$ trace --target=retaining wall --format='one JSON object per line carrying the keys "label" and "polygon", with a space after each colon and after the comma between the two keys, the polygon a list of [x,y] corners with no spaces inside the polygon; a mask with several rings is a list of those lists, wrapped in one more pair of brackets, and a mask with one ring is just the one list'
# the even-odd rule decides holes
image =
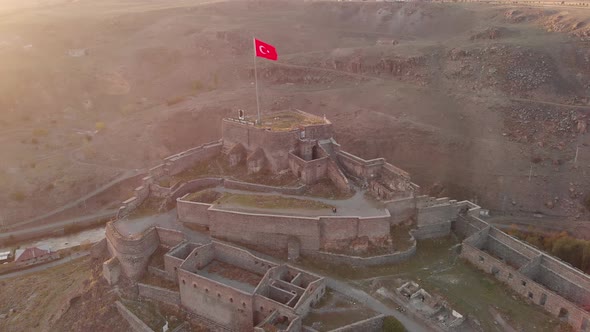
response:
{"label": "retaining wall", "polygon": [[134,332],[155,332],[150,328],[140,319],[134,314],[130,311],[120,302],[116,300],[115,304],[118,311],[121,315],[128,323],[131,328]]}
{"label": "retaining wall", "polygon": [[138,289],[139,295],[144,297],[162,302],[176,306],[180,306],[181,303],[180,298],[180,291],[174,291],[146,284],[138,283]]}
{"label": "retaining wall", "polygon": [[532,302],[541,306],[555,317],[559,317],[562,309],[567,311],[567,317],[564,319],[577,330],[583,330],[583,325],[590,321],[590,313],[580,308],[571,302],[525,275],[496,258],[482,251],[468,243],[463,243],[461,253],[461,257],[480,269],[491,274],[496,278],[509,286],[522,296]]}
{"label": "retaining wall", "polygon": [[332,264],[344,264],[356,267],[362,267],[397,263],[405,261],[414,255],[416,251],[416,241],[413,239],[413,245],[407,250],[390,254],[368,257],[352,256],[348,255],[336,254],[323,251],[302,251],[303,255],[328,262]]}
{"label": "retaining wall", "polygon": [[251,183],[243,182],[227,179],[225,179],[223,183],[223,187],[230,189],[244,190],[249,191],[270,193],[271,192],[276,192],[289,195],[302,195],[306,188],[305,184],[298,187],[281,187],[269,186]]}
{"label": "retaining wall", "polygon": [[359,331],[370,332],[379,332],[383,331],[383,323],[385,316],[383,315],[378,315],[378,316],[357,322],[346,326],[331,330],[330,332],[355,332]]}
{"label": "retaining wall", "polygon": [[200,146],[189,149],[178,154],[167,157],[165,160],[166,175],[172,176],[192,167],[197,163],[212,158],[221,153],[222,147],[222,142],[218,141],[204,144]]}
{"label": "retaining wall", "polygon": [[156,227],[157,232],[160,244],[161,245],[168,248],[172,248],[185,240],[184,234],[180,231],[166,228]]}

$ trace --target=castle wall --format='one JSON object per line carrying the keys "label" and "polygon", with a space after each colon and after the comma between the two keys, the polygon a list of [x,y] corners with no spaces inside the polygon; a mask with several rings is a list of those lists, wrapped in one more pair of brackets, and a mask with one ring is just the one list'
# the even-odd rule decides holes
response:
{"label": "castle wall", "polygon": [[367,319],[332,330],[329,332],[354,332],[358,331],[373,332],[381,332],[383,329],[383,323],[385,316],[383,315],[380,315]]}
{"label": "castle wall", "polygon": [[398,199],[390,201],[384,202],[391,216],[390,220],[393,226],[408,220],[416,215],[416,198],[412,197],[413,198],[408,198]]}
{"label": "castle wall", "polygon": [[202,178],[183,183],[175,190],[171,193],[170,198],[172,201],[187,194],[187,193],[191,193],[218,186],[223,184],[224,180],[221,178]]}
{"label": "castle wall", "polygon": [[180,306],[181,303],[180,298],[180,292],[166,289],[146,284],[138,283],[138,292],[140,296],[155,300],[177,306]]}
{"label": "castle wall", "polygon": [[108,260],[104,262],[103,263],[103,276],[109,285],[113,285],[117,283],[119,279],[121,271],[119,262],[117,258],[118,257],[113,257]]}
{"label": "castle wall", "polygon": [[278,249],[287,249],[288,237],[292,236],[298,238],[301,244],[301,249],[318,250],[320,247],[320,235],[317,220],[312,219],[292,217],[280,215],[272,215],[254,214],[220,210],[211,207],[209,210],[210,224],[210,231],[212,236],[233,241],[244,243],[252,243],[264,247]]}
{"label": "castle wall", "polygon": [[166,158],[165,161],[167,173],[166,174],[171,176],[180,173],[185,170],[192,167],[199,162],[210,159],[220,154],[222,149],[222,143],[218,141],[209,143],[187,150],[175,155]]}
{"label": "castle wall", "polygon": [[120,301],[116,301],[115,304],[117,309],[119,313],[128,323],[132,331],[137,332],[153,332],[153,330],[146,325],[143,321],[125,307]]}
{"label": "castle wall", "polygon": [[288,152],[297,148],[299,137],[299,130],[287,131],[272,131],[228,119],[222,120],[222,131],[224,148],[230,148],[239,143],[243,144],[249,153],[253,152],[258,147],[263,149],[268,160],[270,169],[275,172],[288,168]]}
{"label": "castle wall", "polygon": [[309,125],[305,126],[305,138],[313,140],[324,140],[329,139],[333,137],[333,129],[332,125],[329,121],[325,124]]}
{"label": "castle wall", "polygon": [[358,178],[371,179],[377,176],[379,172],[385,163],[385,159],[381,158],[370,160],[365,160],[347,152],[340,150],[337,154],[337,159],[347,172]]}
{"label": "castle wall", "polygon": [[106,228],[106,232],[107,244],[111,253],[118,258],[123,273],[129,278],[133,280],[137,280],[145,273],[150,257],[159,245],[159,240],[157,232],[153,227],[137,236],[131,237],[125,237],[118,232],[112,222],[108,222]]}
{"label": "castle wall", "polygon": [[[138,187],[134,189],[134,196],[123,202],[117,213],[117,218],[121,218],[128,215],[139,206],[143,203],[150,193],[149,185],[143,185]],[[143,181],[145,182],[147,180],[147,176]]]}
{"label": "castle wall", "polygon": [[309,257],[327,262],[331,264],[343,264],[355,267],[363,267],[397,263],[405,261],[414,255],[416,251],[416,242],[413,238],[413,245],[407,250],[384,255],[365,257],[337,254],[321,251],[302,251],[303,255]]}
{"label": "castle wall", "polygon": [[290,195],[301,195],[305,191],[306,187],[305,185],[301,185],[297,187],[280,187],[263,185],[238,181],[227,179],[225,179],[223,183],[224,187],[230,189],[244,190],[248,191],[263,192],[276,192],[285,194]]}
{"label": "castle wall", "polygon": [[497,279],[506,284],[522,296],[534,303],[543,307],[547,311],[556,317],[559,317],[562,310],[566,310],[568,315],[564,319],[576,329],[581,330],[585,321],[590,321],[590,314],[551,290],[538,283],[496,258],[480,250],[468,243],[463,243],[461,253],[461,257],[480,269],[491,274]]}
{"label": "castle wall", "polygon": [[204,226],[210,226],[210,221],[208,211],[212,204],[193,202],[181,199],[177,199],[177,215],[180,222],[186,223],[190,223],[199,225]]}
{"label": "castle wall", "polygon": [[156,231],[161,245],[168,248],[172,248],[185,240],[185,236],[182,232],[177,230],[169,229],[158,227],[156,227]]}
{"label": "castle wall", "polygon": [[276,264],[271,262],[257,257],[247,251],[233,247],[228,246],[218,242],[214,243],[215,258],[245,270],[254,272],[263,275],[272,267],[278,266]]}
{"label": "castle wall", "polygon": [[207,318],[230,329],[238,331],[252,331],[254,325],[252,307],[252,295],[184,270],[180,268],[179,273],[179,283],[182,305],[190,311]]}
{"label": "castle wall", "polygon": [[539,272],[536,276],[535,280],[552,290],[580,306],[590,306],[590,277],[581,271],[572,268],[544,254],[541,262]]}
{"label": "castle wall", "polygon": [[212,261],[215,257],[215,251],[213,242],[207,244],[194,249],[187,257],[182,266],[183,269],[195,272],[199,269],[203,268]]}
{"label": "castle wall", "polygon": [[328,177],[332,182],[340,191],[345,192],[350,192],[351,188],[350,189],[350,184],[347,178],[342,172],[334,160],[329,159],[327,164],[327,168],[326,173]]}

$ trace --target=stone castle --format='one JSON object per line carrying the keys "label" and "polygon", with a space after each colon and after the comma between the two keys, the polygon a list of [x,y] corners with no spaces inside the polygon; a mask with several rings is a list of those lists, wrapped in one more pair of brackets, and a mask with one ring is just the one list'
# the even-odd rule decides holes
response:
{"label": "stone castle", "polygon": [[[230,330],[248,331],[270,326],[282,331],[300,331],[302,318],[325,292],[325,281],[320,277],[285,264],[276,264],[229,243],[234,243],[264,252],[271,252],[292,260],[304,257],[360,267],[395,263],[408,259],[416,252],[416,240],[456,234],[463,239],[460,256],[508,285],[521,295],[582,331],[590,330],[590,278],[582,272],[508,235],[481,219],[482,209],[472,202],[429,197],[419,194],[419,186],[411,182],[409,174],[382,159],[365,160],[342,150],[332,136],[332,124],[324,118],[295,110],[277,113],[264,117],[259,125],[242,115],[222,120],[222,140],[203,145],[166,158],[162,164],[151,169],[133,197],[122,203],[117,220],[107,224],[105,246],[112,257],[103,264],[104,277],[113,284],[124,278],[136,283],[146,274],[158,275],[179,285],[179,292],[171,292],[138,283],[138,294],[177,305],[209,322]],[[379,201],[382,208],[369,215],[323,212],[312,215],[237,210],[210,203],[191,200],[190,194],[212,188],[297,196],[318,181],[329,181],[340,193],[368,192]],[[300,181],[296,187],[262,185],[220,176],[206,176],[170,181],[200,163],[216,160],[223,159],[232,169],[244,168],[248,174],[281,174],[289,172]],[[176,223],[172,225],[154,224],[135,233],[123,231],[127,216],[150,200],[160,200],[162,206],[176,206]],[[408,235],[409,247],[400,251],[396,250],[391,233],[401,225],[412,226]],[[249,278],[243,279],[217,273],[219,266]],[[163,266],[152,265],[155,256],[163,256]]]}

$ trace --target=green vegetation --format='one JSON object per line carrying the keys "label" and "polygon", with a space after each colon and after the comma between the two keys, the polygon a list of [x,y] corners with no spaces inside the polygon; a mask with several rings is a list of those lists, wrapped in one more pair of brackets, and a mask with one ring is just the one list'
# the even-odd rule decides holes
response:
{"label": "green vegetation", "polygon": [[308,125],[321,124],[325,122],[322,118],[313,116],[307,116],[300,113],[294,112],[290,112],[286,111],[284,112],[276,112],[263,116],[261,120],[264,127],[269,127],[273,130],[280,131],[284,131],[294,129],[292,128]]}
{"label": "green vegetation", "polygon": [[401,322],[394,317],[392,316],[388,316],[384,318],[383,325],[383,332],[405,332],[406,330]]}
{"label": "green vegetation", "polygon": [[332,292],[329,289],[325,296],[327,298],[319,302],[304,319],[303,324],[309,326],[316,322],[321,324],[318,330],[321,331],[328,331],[350,324],[376,316],[378,314],[360,303],[356,303],[342,296],[341,294]]}
{"label": "green vegetation", "polygon": [[197,164],[193,167],[160,182],[159,185],[166,187],[179,182],[185,182],[200,178],[209,177],[223,177],[246,182],[274,186],[295,186],[299,185],[298,178],[294,176],[290,171],[283,174],[275,174],[265,171],[252,174],[248,174],[245,165],[241,165],[237,167],[230,167],[228,162],[222,156],[218,158],[201,162]]}
{"label": "green vegetation", "polygon": [[542,250],[563,260],[580,269],[586,273],[590,273],[590,241],[580,239],[570,236],[567,232],[543,234],[532,232],[517,231],[516,226],[512,226],[508,233]]}
{"label": "green vegetation", "polygon": [[221,199],[222,194],[214,190],[202,190],[204,191],[200,191],[193,193],[190,194],[184,199],[195,202],[208,203],[210,204],[216,202],[220,197]]}
{"label": "green vegetation", "polygon": [[[519,331],[554,331],[558,323],[540,307],[527,304],[522,298],[490,275],[479,270],[457,257],[454,247],[458,242],[454,235],[444,238],[418,241],[416,254],[405,262],[381,266],[358,268],[311,260],[303,258],[300,266],[315,272],[327,275],[340,280],[351,280],[358,287],[373,295],[379,287],[384,287],[390,292],[395,293],[395,289],[407,280],[413,280],[432,295],[441,295],[449,303],[450,307],[462,314],[475,318],[479,321],[484,332],[497,330],[493,313],[490,309],[498,311],[506,321]],[[383,300],[391,306],[399,305],[388,299]],[[374,277],[380,277],[375,283]]]}

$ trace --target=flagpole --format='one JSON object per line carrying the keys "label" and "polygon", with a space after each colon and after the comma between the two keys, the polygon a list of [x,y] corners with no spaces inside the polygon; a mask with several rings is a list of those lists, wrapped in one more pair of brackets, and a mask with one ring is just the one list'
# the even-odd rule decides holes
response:
{"label": "flagpole", "polygon": [[258,118],[257,119],[257,124],[261,123],[260,109],[259,102],[259,94],[257,78],[257,69],[256,50],[256,45],[255,38],[253,38],[253,48],[254,54],[253,52],[254,57],[255,73],[255,81],[256,93],[257,113]]}

